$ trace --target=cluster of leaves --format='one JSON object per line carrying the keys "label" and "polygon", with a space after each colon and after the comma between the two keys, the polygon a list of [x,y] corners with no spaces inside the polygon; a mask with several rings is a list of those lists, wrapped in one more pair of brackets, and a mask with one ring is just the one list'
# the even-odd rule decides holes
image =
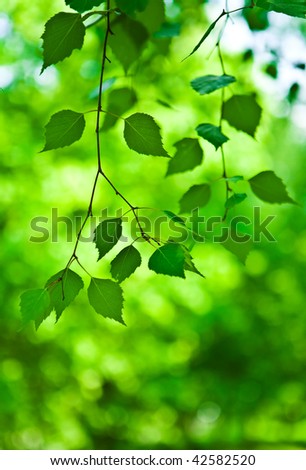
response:
{"label": "cluster of leaves", "polygon": [[[73,9],[74,13],[60,12],[47,21],[43,35],[43,64],[42,71],[70,56],[74,50],[82,48],[88,22],[92,17],[95,23],[106,17],[109,22],[112,14],[111,33],[107,42],[126,73],[140,55],[150,35],[161,36],[171,34],[171,25],[165,23],[165,6],[163,0],[116,0],[116,7],[105,10],[95,10],[103,2],[99,0],[65,0],[66,4]],[[192,170],[203,163],[204,153],[199,139],[186,137],[175,143],[175,153],[172,158],[164,148],[159,125],[151,115],[137,112],[127,117],[123,117],[137,101],[136,93],[128,87],[110,91],[108,98],[108,109],[99,133],[105,132],[114,127],[119,119],[124,121],[123,137],[128,147],[139,154],[170,158],[166,176]],[[57,321],[64,310],[75,298],[84,285],[80,276],[70,269],[71,262],[78,260],[75,251],[65,268],[50,278],[42,289],[30,290],[22,294],[20,303],[23,322],[34,321],[37,327],[55,310]],[[123,249],[111,262],[110,271],[113,279],[99,279],[92,276],[88,290],[88,301],[98,314],[122,323],[123,292],[120,284],[132,274],[142,263],[141,255],[134,245],[135,241]],[[230,126],[253,137],[260,122],[262,110],[254,95],[240,94],[222,102],[221,120],[219,126],[204,121],[195,127],[198,137],[214,146],[217,151],[230,139],[222,132],[221,121],[227,121]],[[197,269],[186,246],[170,239],[164,242],[151,238],[141,230],[142,237],[150,243],[154,242],[158,245],[148,262],[149,269],[161,274],[185,278],[185,272],[190,271],[204,277]],[[61,148],[72,144],[81,138],[86,124],[84,113],[66,109],[54,114],[46,126],[45,144],[41,152]],[[264,171],[247,180],[254,194],[264,201],[271,203],[294,202],[289,196],[283,182],[271,171]],[[98,262],[120,241],[122,233],[122,218],[104,219],[95,229],[94,242],[99,253]],[[180,213],[188,213],[197,208],[205,206],[210,201],[211,189],[208,183],[191,186],[180,200]],[[205,96],[233,85],[237,79],[225,73],[221,76],[205,75],[191,81],[191,87],[200,95]],[[305,3],[297,1],[286,4],[277,0],[272,2],[258,0],[255,5],[268,11],[272,10],[295,16],[305,17]],[[230,176],[223,174],[227,187],[232,193],[225,202],[226,211],[232,208],[248,197],[245,193],[235,193],[229,185],[242,180],[243,176]],[[198,49],[213,30],[220,19],[230,12],[223,12],[210,26],[192,52]],[[186,227],[183,219],[170,211],[164,211],[168,218]],[[136,218],[135,208],[128,203]],[[97,113],[105,112],[98,108]]]}

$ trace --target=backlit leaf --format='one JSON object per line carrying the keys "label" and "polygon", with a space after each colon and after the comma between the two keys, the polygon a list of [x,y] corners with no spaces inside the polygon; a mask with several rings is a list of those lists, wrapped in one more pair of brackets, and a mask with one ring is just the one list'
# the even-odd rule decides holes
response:
{"label": "backlit leaf", "polygon": [[281,179],[272,171],[265,171],[256,175],[252,178],[248,180],[252,190],[255,195],[262,200],[269,203],[291,203],[295,204],[295,201],[288,195],[286,187]]}
{"label": "backlit leaf", "polygon": [[50,312],[55,309],[57,320],[59,319],[62,313],[70,304],[75,298],[78,294],[80,290],[85,286],[80,276],[72,270],[68,269],[69,270],[63,270],[59,272],[50,278],[47,282],[45,286],[47,288],[50,295]]}
{"label": "backlit leaf", "polygon": [[48,123],[45,127],[45,145],[41,152],[68,146],[79,140],[82,136],[85,126],[85,122],[84,115],[70,110],[64,110],[54,114]]}
{"label": "backlit leaf", "polygon": [[66,5],[70,6],[73,9],[81,13],[88,11],[99,5],[104,2],[102,1],[104,0],[65,0]]}
{"label": "backlit leaf", "polygon": [[107,279],[92,278],[88,290],[88,298],[91,305],[97,313],[104,317],[112,319],[123,324],[124,322],[122,317],[123,301],[123,292],[120,286],[117,282]]}
{"label": "backlit leaf", "polygon": [[138,21],[140,21],[151,34],[159,30],[161,26],[165,19],[165,5],[164,0],[149,0],[148,4],[144,11],[140,13],[138,13],[136,17]]}
{"label": "backlit leaf", "polygon": [[228,209],[230,209],[239,204],[245,200],[247,196],[247,194],[243,193],[235,193],[226,201],[225,206]]}
{"label": "backlit leaf", "polygon": [[224,135],[221,131],[220,127],[215,126],[211,124],[205,123],[199,125],[196,129],[197,132],[199,136],[211,143],[211,144],[215,146],[216,150],[226,142],[229,140],[227,136]]}
{"label": "backlit leaf", "polygon": [[103,125],[101,130],[105,131],[109,129],[115,125],[118,119],[117,116],[121,117],[125,113],[137,102],[137,97],[133,89],[124,88],[114,90],[109,94],[108,98],[107,111],[109,114],[106,113]]}
{"label": "backlit leaf", "polygon": [[85,27],[80,14],[74,13],[68,13],[60,12],[54,16],[46,23],[44,32],[42,36],[43,42],[43,57],[44,61],[43,63],[42,72],[49,66],[63,60],[71,55],[74,49],[81,49],[83,45],[85,33]]}
{"label": "backlit leaf", "polygon": [[222,118],[226,120],[229,124],[237,129],[246,133],[253,137],[257,128],[259,124],[262,112],[262,108],[258,104],[254,96],[248,95],[235,95],[225,102],[223,108],[222,114]]}
{"label": "backlit leaf", "polygon": [[230,232],[227,240],[220,244],[228,251],[235,255],[241,262],[241,263],[245,264],[247,258],[250,252],[253,247],[253,243],[251,239],[248,235],[244,234],[235,233],[234,235]]}
{"label": "backlit leaf", "polygon": [[40,317],[45,315],[48,311],[50,303],[50,297],[48,291],[45,289],[32,289],[34,290],[29,290],[23,293],[20,298],[20,309],[22,317],[23,324],[25,324]]}
{"label": "backlit leaf", "polygon": [[160,156],[169,157],[163,146],[162,140],[160,132],[160,128],[151,115],[140,113],[136,113],[125,119],[124,138],[129,148],[141,154],[156,156]]}
{"label": "backlit leaf", "polygon": [[180,206],[180,213],[191,212],[194,208],[204,207],[208,202],[210,198],[211,194],[211,187],[207,184],[201,184],[199,185],[195,185],[190,188],[182,197],[179,202]]}
{"label": "backlit leaf", "polygon": [[115,258],[111,263],[111,273],[112,277],[120,283],[130,276],[141,264],[141,256],[138,250],[132,245],[130,245],[122,250]]}
{"label": "backlit leaf", "polygon": [[94,242],[99,253],[98,261],[110,251],[118,242],[122,234],[122,218],[110,218],[102,221],[97,227],[94,232]]}
{"label": "backlit leaf", "polygon": [[202,95],[208,94],[227,86],[236,81],[235,77],[224,74],[224,75],[220,76],[212,75],[208,75],[197,78],[191,81],[191,85],[193,89]]}
{"label": "backlit leaf", "polygon": [[186,247],[183,246],[185,258],[184,269],[191,272],[195,273],[204,278],[206,277],[198,270],[194,264],[193,259],[189,251]]}
{"label": "backlit leaf", "polygon": [[203,157],[203,151],[197,139],[185,138],[174,144],[177,150],[173,158],[169,162],[168,168],[166,176],[173,174],[187,171],[191,170],[202,163]]}
{"label": "backlit leaf", "polygon": [[158,274],[162,274],[184,278],[185,278],[184,269],[185,259],[185,255],[183,247],[180,244],[171,242],[157,249],[149,259],[149,269],[154,271]]}

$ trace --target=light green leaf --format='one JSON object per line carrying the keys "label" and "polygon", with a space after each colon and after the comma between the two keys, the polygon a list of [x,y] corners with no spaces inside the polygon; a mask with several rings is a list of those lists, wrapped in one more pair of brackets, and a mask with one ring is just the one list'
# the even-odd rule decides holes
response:
{"label": "light green leaf", "polygon": [[188,249],[184,246],[183,246],[185,258],[184,269],[186,270],[197,274],[203,278],[205,278],[205,276],[198,270],[194,264],[193,259]]}
{"label": "light green leaf", "polygon": [[191,212],[194,208],[204,207],[208,202],[211,196],[211,187],[207,184],[202,184],[198,185],[193,185],[182,197],[179,202],[180,206],[180,213]]}
{"label": "light green leaf", "polygon": [[281,179],[272,171],[265,171],[256,175],[248,181],[254,194],[260,199],[266,202],[271,203],[291,203],[296,204],[294,200],[288,195],[286,187]]}
{"label": "light green leaf", "polygon": [[95,7],[99,6],[104,1],[102,0],[65,0],[66,5],[80,13],[91,10]]}
{"label": "light green leaf", "polygon": [[144,11],[140,13],[138,13],[136,17],[138,21],[140,21],[151,34],[159,30],[161,26],[165,19],[165,5],[164,0],[149,0],[148,4]]}
{"label": "light green leaf", "polygon": [[211,144],[215,146],[216,150],[226,142],[229,140],[227,136],[224,135],[221,131],[220,127],[215,126],[211,124],[205,123],[199,125],[196,129],[197,132],[199,136],[211,143]]}
{"label": "light green leaf", "polygon": [[154,271],[158,274],[162,274],[184,278],[185,278],[184,268],[185,262],[185,253],[181,244],[171,242],[157,249],[150,258],[148,266],[150,270]]}
{"label": "light green leaf", "polygon": [[131,65],[138,60],[141,54],[149,35],[146,29],[140,22],[133,20],[125,15],[122,15],[111,24],[113,34],[109,38],[108,42],[113,52],[123,67],[126,73],[127,73]]}
{"label": "light green leaf", "polygon": [[149,0],[116,0],[117,5],[121,10],[122,11],[127,14],[133,14],[137,11],[143,11],[147,7]]}
{"label": "light green leaf", "polygon": [[208,94],[214,92],[214,91],[225,87],[236,81],[235,77],[224,74],[224,75],[220,76],[212,75],[208,75],[197,78],[191,81],[191,85],[193,89],[202,95]]}
{"label": "light green leaf", "polygon": [[62,313],[70,304],[75,298],[78,294],[80,290],[85,286],[80,276],[73,271],[69,269],[67,270],[63,270],[59,272],[50,278],[47,282],[45,286],[48,290],[50,295],[50,307],[49,314],[55,309],[57,320],[59,319]]}
{"label": "light green leaf", "polygon": [[242,176],[237,175],[239,176],[235,176],[224,178],[224,179],[231,182],[236,183],[242,180],[244,180],[244,177]]}
{"label": "light green leaf", "polygon": [[259,124],[262,112],[262,108],[258,104],[254,96],[248,95],[236,95],[231,97],[228,101],[224,103],[222,114],[222,118],[226,120],[229,124],[237,129],[246,133],[253,137],[257,128]]}
{"label": "light green leaf", "polygon": [[54,114],[48,123],[45,127],[45,145],[41,152],[68,146],[79,140],[82,136],[85,126],[85,122],[84,115],[70,110],[64,110]]}
{"label": "light green leaf", "polygon": [[142,113],[136,113],[125,119],[124,138],[129,148],[141,154],[156,156],[160,156],[169,157],[163,146],[162,140],[160,132],[160,128],[156,123],[152,116]]}
{"label": "light green leaf", "polygon": [[91,305],[97,313],[104,317],[112,319],[123,324],[125,324],[122,317],[123,301],[123,291],[118,283],[108,279],[104,279],[92,278],[88,290],[88,298]]}
{"label": "light green leaf", "polygon": [[32,320],[35,321],[36,319],[46,315],[49,309],[50,301],[50,297],[48,291],[45,289],[32,289],[34,290],[29,290],[23,293],[20,298],[20,308],[22,319],[24,325]]}
{"label": "light green leaf", "polygon": [[42,36],[43,42],[43,56],[44,60],[42,69],[42,73],[48,66],[59,62],[70,56],[74,49],[81,49],[83,45],[85,33],[85,27],[82,21],[81,15],[76,13],[68,13],[60,12],[54,16],[46,23],[44,32]]}
{"label": "light green leaf", "polygon": [[122,218],[110,218],[102,221],[97,227],[94,232],[94,242],[99,253],[98,261],[110,251],[118,242],[122,234]]}
{"label": "light green leaf", "polygon": [[137,101],[137,97],[133,89],[126,88],[122,88],[111,91],[108,97],[108,101],[107,110],[110,114],[106,114],[104,122],[101,130],[104,131],[108,130],[116,124],[118,117],[122,117],[130,108],[132,108]]}
{"label": "light green leaf", "polygon": [[174,144],[177,150],[173,158],[169,162],[168,168],[166,176],[173,174],[187,171],[191,170],[202,163],[203,157],[203,151],[197,139],[185,138]]}
{"label": "light green leaf", "polygon": [[122,250],[115,258],[111,263],[111,273],[112,277],[120,283],[122,282],[132,274],[134,273],[137,268],[141,265],[141,256],[138,250],[132,245],[130,245]]}
{"label": "light green leaf", "polygon": [[245,200],[247,196],[247,194],[243,193],[235,193],[226,201],[225,206],[228,209],[230,209],[239,204]]}
{"label": "light green leaf", "polygon": [[297,17],[306,18],[306,4],[305,0],[274,0],[270,1],[262,0],[256,0],[256,6],[260,7],[268,11],[273,11],[286,14],[292,16]]}

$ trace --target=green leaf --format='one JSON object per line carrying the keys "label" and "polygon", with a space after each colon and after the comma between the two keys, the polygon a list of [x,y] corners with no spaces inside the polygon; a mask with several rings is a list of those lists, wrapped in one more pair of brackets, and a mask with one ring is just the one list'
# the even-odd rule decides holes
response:
{"label": "green leaf", "polygon": [[169,162],[168,168],[166,176],[173,174],[187,171],[191,170],[202,163],[203,157],[203,151],[199,143],[198,139],[185,138],[174,144],[177,150],[173,158]]}
{"label": "green leaf", "polygon": [[85,286],[80,276],[73,271],[69,269],[67,270],[63,270],[59,272],[50,278],[47,282],[45,286],[48,290],[50,295],[50,307],[49,314],[55,309],[57,320],[59,319],[62,313],[70,304],[75,298],[78,294],[80,290]]}
{"label": "green leaf", "polygon": [[20,298],[20,309],[24,325],[32,320],[34,321],[41,316],[44,316],[48,311],[50,303],[50,297],[48,291],[45,289],[32,289],[34,290],[29,290],[23,293]]}
{"label": "green leaf", "polygon": [[235,193],[226,201],[225,206],[228,209],[230,209],[239,204],[245,200],[247,196],[247,194],[243,193]]}
{"label": "green leaf", "polygon": [[165,19],[165,7],[164,0],[149,0],[148,5],[142,13],[138,13],[136,17],[138,21],[140,21],[151,34],[159,30],[161,26]]}
{"label": "green leaf", "polygon": [[259,124],[262,112],[262,108],[258,104],[254,96],[244,95],[238,95],[231,97],[228,101],[224,103],[222,114],[222,118],[226,120],[231,126],[248,134],[253,137],[257,128]]}
{"label": "green leaf", "polygon": [[149,37],[148,33],[144,26],[139,22],[133,20],[125,15],[122,15],[111,24],[113,34],[109,38],[109,44],[113,52],[123,67],[126,73],[127,73],[131,65],[138,60],[145,45],[145,44]]}
{"label": "green leaf", "polygon": [[185,222],[186,221],[174,213],[170,211],[166,210],[163,210],[164,214],[171,220],[174,222],[179,224],[187,228]]}
{"label": "green leaf", "polygon": [[101,130],[104,131],[108,130],[114,126],[118,120],[117,116],[121,117],[125,113],[131,108],[132,108],[137,101],[137,97],[133,89],[126,88],[122,88],[111,91],[108,97],[108,102],[107,111],[111,114],[106,114],[104,122]]}
{"label": "green leaf", "polygon": [[224,179],[231,182],[236,183],[242,180],[244,180],[244,177],[242,176],[237,175],[239,176],[235,176],[224,178]]}
{"label": "green leaf", "polygon": [[265,171],[256,175],[248,181],[254,194],[260,199],[266,202],[271,203],[291,203],[296,204],[296,202],[288,195],[286,187],[281,179],[272,171]]}
{"label": "green leaf", "polygon": [[193,259],[189,251],[186,247],[183,246],[185,258],[184,269],[186,270],[197,274],[203,278],[205,278],[205,276],[198,270],[194,264]]}
{"label": "green leaf", "polygon": [[142,113],[136,113],[125,119],[124,138],[129,148],[141,154],[156,156],[160,156],[169,157],[163,146],[162,140],[160,132],[160,128],[156,123],[152,116]]}
{"label": "green leaf", "polygon": [[137,11],[143,11],[147,7],[149,0],[116,0],[117,5],[124,13],[129,14],[133,14]]}
{"label": "green leaf", "polygon": [[306,4],[305,0],[286,0],[288,1],[282,0],[275,0],[271,1],[261,0],[256,0],[256,6],[260,7],[268,11],[274,11],[279,13],[283,13],[292,16],[297,17],[306,18]]}
{"label": "green leaf", "polygon": [[215,126],[211,124],[205,123],[198,125],[196,129],[196,130],[199,136],[211,143],[211,144],[215,146],[216,150],[226,142],[229,140],[227,136],[224,135],[221,131],[220,127]]}
{"label": "green leaf", "polygon": [[217,19],[212,23],[211,24],[205,32],[201,39],[200,40],[197,44],[192,51],[184,60],[186,59],[195,53],[200,47],[206,39],[210,34],[215,27],[220,18],[220,17]]}
{"label": "green leaf", "polygon": [[204,207],[208,202],[211,196],[211,187],[207,184],[201,184],[199,185],[195,185],[190,188],[182,197],[179,202],[180,206],[180,213],[190,212],[194,209],[200,207]]}
{"label": "green leaf", "polygon": [[59,62],[70,56],[74,49],[81,49],[83,45],[85,33],[85,27],[82,21],[81,15],[76,13],[68,13],[60,12],[54,16],[46,23],[44,32],[42,36],[43,42],[43,57],[44,61],[43,63],[42,72],[49,66]]}
{"label": "green leaf", "polygon": [[141,265],[141,256],[138,250],[132,245],[130,245],[122,250],[115,258],[111,263],[111,273],[112,277],[120,283],[130,276],[130,275],[134,273],[137,268]]}
{"label": "green leaf", "polygon": [[110,251],[118,242],[122,234],[122,218],[110,218],[102,221],[97,227],[94,232],[94,242],[99,253],[98,261]]}
{"label": "green leaf", "polygon": [[97,313],[104,317],[112,319],[120,323],[125,324],[122,317],[123,301],[123,291],[118,283],[108,279],[104,279],[92,278],[88,290],[88,298],[91,305]]}
{"label": "green leaf", "polygon": [[208,75],[197,78],[191,81],[191,87],[201,95],[209,94],[217,90],[225,87],[236,81],[235,77],[224,74],[224,75],[220,76],[212,75]]}
{"label": "green leaf", "polygon": [[103,0],[65,0],[66,5],[80,13],[82,13],[86,11],[88,11],[98,6],[102,3],[103,3]]}
{"label": "green leaf", "polygon": [[181,31],[181,24],[179,23],[172,23],[166,22],[162,24],[160,29],[156,32],[155,32],[153,36],[158,39],[171,38],[179,36]]}
{"label": "green leaf", "polygon": [[68,146],[79,140],[82,136],[85,126],[85,122],[84,115],[70,110],[62,110],[62,111],[55,113],[45,127],[45,145],[41,152]]}
{"label": "green leaf", "polygon": [[[228,251],[235,255],[241,262],[241,263],[245,264],[247,258],[250,252],[253,247],[253,243],[251,239],[244,241],[239,242],[234,240],[231,234],[230,234],[227,240],[221,243],[222,246]],[[239,235],[243,237],[243,234]]]}
{"label": "green leaf", "polygon": [[162,274],[184,278],[185,278],[184,268],[185,262],[185,253],[181,244],[171,242],[157,249],[150,258],[148,263],[149,269],[154,271],[158,274]]}

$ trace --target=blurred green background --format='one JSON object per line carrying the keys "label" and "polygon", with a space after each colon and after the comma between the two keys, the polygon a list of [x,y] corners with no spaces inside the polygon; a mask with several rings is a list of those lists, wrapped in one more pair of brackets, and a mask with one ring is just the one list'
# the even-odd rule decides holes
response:
{"label": "blurred green background", "polygon": [[[240,14],[228,23],[224,48],[227,73],[235,75],[240,82],[232,87],[234,93],[256,91],[265,112],[255,140],[224,125],[226,133],[231,139],[226,148],[228,173],[250,177],[263,170],[272,169],[286,182],[290,194],[300,205],[266,205],[251,195],[232,213],[251,216],[253,206],[261,206],[264,215],[276,214],[271,229],[278,243],[263,242],[254,245],[244,267],[234,255],[216,244],[198,244],[192,252],[197,266],[206,276],[206,281],[190,272],[186,280],[157,276],[146,268],[145,263],[152,250],[140,243],[144,264],[131,278],[124,282],[126,327],[98,316],[90,307],[84,290],[54,326],[53,314],[36,333],[31,325],[20,331],[19,296],[24,290],[43,286],[49,277],[63,268],[72,251],[73,243],[67,242],[64,224],[59,225],[58,242],[33,243],[30,222],[34,216],[50,217],[52,208],[57,208],[60,216],[74,217],[86,213],[96,166],[94,114],[87,114],[87,126],[83,139],[71,147],[39,154],[43,144],[44,126],[54,112],[64,109],[83,111],[94,109],[96,105],[95,91],[98,83],[102,27],[89,29],[83,50],[74,52],[72,57],[41,75],[41,36],[44,23],[56,12],[67,9],[60,0],[41,3],[10,0],[7,10],[0,12],[0,44],[2,63],[0,67],[1,245],[0,445],[2,449],[301,449],[306,447],[306,353],[305,280],[306,257],[305,192],[305,71],[300,64],[305,50],[303,21],[279,15],[259,15],[246,19]],[[202,74],[221,73],[216,51],[210,54],[217,36],[213,36],[189,61],[181,62],[200,38],[209,23],[223,9],[223,2],[182,1],[166,2],[169,21],[181,23],[181,35],[171,38],[154,38],[127,78],[114,57],[107,67],[106,78],[116,78],[111,89],[133,85],[139,100],[133,111],[150,113],[162,125],[165,147],[173,155],[173,143],[184,137],[196,137],[195,128],[200,122],[218,122],[220,95],[201,97],[190,88],[189,81]],[[191,185],[216,180],[222,173],[220,155],[208,144],[204,144],[205,160],[203,166],[191,172],[165,178],[167,159],[140,156],[128,149],[121,138],[122,122],[102,137],[104,167],[111,179],[133,204],[178,211],[178,200]],[[96,251],[90,242],[80,245],[80,259],[96,277],[109,277],[109,263],[119,246],[102,262],[96,263]],[[106,207],[112,212],[124,207],[108,186],[101,181],[94,206],[97,215]],[[224,182],[214,184],[213,198],[203,215],[222,214],[224,199]],[[74,265],[87,284],[84,272]],[[171,104],[172,108],[164,107],[158,100]],[[242,3],[233,1],[233,8]]]}

